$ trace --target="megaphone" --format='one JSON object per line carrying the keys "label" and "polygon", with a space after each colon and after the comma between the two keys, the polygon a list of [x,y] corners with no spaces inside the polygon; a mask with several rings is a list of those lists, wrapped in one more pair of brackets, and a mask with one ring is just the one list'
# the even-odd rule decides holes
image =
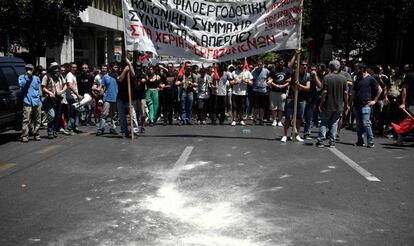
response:
{"label": "megaphone", "polygon": [[79,102],[72,104],[72,107],[73,105],[75,109],[77,109],[81,107],[86,105],[90,105],[92,101],[92,98],[90,94],[86,93],[85,93],[82,100]]}

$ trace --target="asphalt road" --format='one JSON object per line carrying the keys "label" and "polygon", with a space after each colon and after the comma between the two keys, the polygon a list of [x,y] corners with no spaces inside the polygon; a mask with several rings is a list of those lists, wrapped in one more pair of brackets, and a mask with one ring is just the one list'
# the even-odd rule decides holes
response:
{"label": "asphalt road", "polygon": [[15,140],[16,134],[0,134],[0,245],[185,245],[240,246],[308,245],[414,245],[414,150],[412,142],[404,147],[396,147],[390,139],[378,138],[374,149],[353,146],[355,132],[343,131],[335,149],[313,147],[314,141],[280,144],[282,129],[257,126],[208,126],[159,126],[151,128],[134,142],[111,135],[95,137],[93,128],[84,128],[85,133],[74,136],[62,136],[54,140],[32,141],[25,145]]}

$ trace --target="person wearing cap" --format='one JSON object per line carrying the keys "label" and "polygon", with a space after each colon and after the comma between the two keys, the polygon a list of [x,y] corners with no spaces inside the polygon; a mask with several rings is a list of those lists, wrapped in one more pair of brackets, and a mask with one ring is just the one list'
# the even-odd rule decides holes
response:
{"label": "person wearing cap", "polygon": [[29,125],[32,124],[33,126],[32,131],[34,138],[34,140],[39,141],[41,140],[39,133],[39,131],[41,124],[41,104],[42,106],[41,97],[41,82],[39,76],[33,75],[34,67],[30,64],[26,64],[26,74],[20,75],[18,79],[19,85],[23,93],[23,111],[22,134],[22,142],[29,142]]}
{"label": "person wearing cap", "polygon": [[321,113],[321,123],[317,140],[316,147],[324,147],[323,143],[326,137],[326,130],[329,125],[329,146],[334,148],[336,140],[336,134],[341,113],[349,110],[348,101],[348,88],[347,79],[340,74],[340,62],[336,60],[332,60],[329,64],[330,73],[324,77],[323,82],[323,86],[320,105],[319,104],[319,109]]}
{"label": "person wearing cap", "polygon": [[52,139],[57,137],[57,132],[55,128],[56,122],[58,119],[58,112],[60,107],[62,91],[58,94],[58,85],[65,83],[60,80],[63,80],[62,76],[60,76],[59,68],[59,64],[55,62],[52,62],[49,67],[47,72],[45,76],[43,76],[41,85],[44,98],[44,109],[48,116],[47,118],[48,122],[47,127],[48,138]]}

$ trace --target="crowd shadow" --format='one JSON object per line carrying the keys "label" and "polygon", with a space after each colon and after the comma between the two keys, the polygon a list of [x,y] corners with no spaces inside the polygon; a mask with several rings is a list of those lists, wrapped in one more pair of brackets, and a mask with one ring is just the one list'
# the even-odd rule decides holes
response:
{"label": "crowd shadow", "polygon": [[218,139],[226,139],[247,140],[254,140],[273,141],[277,141],[281,139],[279,138],[271,138],[251,137],[231,136],[224,136],[212,135],[192,134],[175,134],[153,135],[143,134],[138,137],[140,138],[197,138]]}
{"label": "crowd shadow", "polygon": [[5,132],[0,134],[0,145],[3,145],[12,142],[16,142],[20,141],[21,137],[21,133],[19,132]]}

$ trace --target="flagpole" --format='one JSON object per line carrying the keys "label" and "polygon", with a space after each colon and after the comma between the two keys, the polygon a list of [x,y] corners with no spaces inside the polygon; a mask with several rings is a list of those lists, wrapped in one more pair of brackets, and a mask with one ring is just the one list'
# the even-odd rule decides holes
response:
{"label": "flagpole", "polygon": [[[298,97],[300,80],[299,75],[300,77],[300,69],[301,53],[299,53],[296,59],[297,64],[296,67],[296,74],[295,78],[296,78],[295,84],[294,105],[294,109],[292,123],[293,133],[293,137],[292,141],[296,141],[296,137],[300,134],[297,130],[297,121],[298,101]],[[300,18],[301,20],[299,28],[298,46],[298,48],[301,52],[301,39],[303,16],[303,0],[301,3],[302,10],[300,14]]]}
{"label": "flagpole", "polygon": [[[135,135],[134,137],[133,120],[133,108],[132,101],[131,84],[131,80],[130,71],[128,71],[127,74],[128,91],[129,105],[130,125],[131,137],[131,141],[133,144]],[[127,41],[126,36],[126,32],[127,28],[125,25],[125,21],[123,21],[124,25],[124,34],[125,58],[125,62],[128,58]],[[125,9],[124,0],[122,0],[123,18],[124,19],[125,18],[124,13],[125,15]]]}

